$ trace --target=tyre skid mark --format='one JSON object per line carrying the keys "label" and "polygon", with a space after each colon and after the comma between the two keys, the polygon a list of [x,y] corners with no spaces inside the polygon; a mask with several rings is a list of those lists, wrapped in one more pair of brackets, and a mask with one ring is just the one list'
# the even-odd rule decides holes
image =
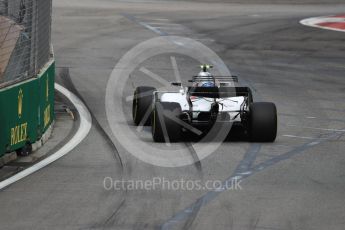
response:
{"label": "tyre skid mark", "polygon": [[242,165],[248,165],[248,159],[254,159],[254,151],[257,154],[260,149],[255,143],[251,145],[252,150],[248,150],[245,156],[242,161],[231,176],[223,182],[223,186],[222,189],[211,191],[207,193],[189,206],[185,209],[179,212],[161,226],[160,229],[165,230],[170,229],[176,224],[186,220],[191,216],[196,209],[199,211],[201,207],[205,206],[223,192],[228,190],[225,189],[227,184],[228,184],[235,180],[242,181],[251,176],[283,161],[291,158],[302,153],[307,150],[320,144],[332,139],[339,138],[345,134],[345,133],[333,132],[324,137],[321,135],[319,139],[310,141],[303,144],[281,155],[272,158],[264,162],[259,164],[252,167],[248,171],[244,171],[245,167]]}
{"label": "tyre skid mark", "polygon": [[194,163],[194,167],[195,166],[197,170],[201,172],[202,170],[202,165],[197,153],[194,148],[191,142],[186,142],[185,144],[187,147],[193,158]]}
{"label": "tyre skid mark", "polygon": [[116,218],[119,214],[121,209],[125,206],[126,202],[126,199],[124,198],[119,205],[114,211],[106,220],[102,225],[103,225],[103,228],[101,229],[105,229],[109,227],[109,225],[113,226],[112,225],[114,224],[110,224],[112,222],[110,221],[114,222]]}
{"label": "tyre skid mark", "polygon": [[[196,202],[191,205],[184,210],[178,213],[172,218],[163,224],[160,229],[164,230],[171,229],[174,225],[183,221],[186,221],[185,227],[186,226],[190,227],[192,220],[194,221],[201,208],[211,201],[219,195],[226,190],[222,189],[218,189],[220,190],[211,191],[207,193],[196,201]],[[261,144],[254,143],[250,145],[248,150],[240,163],[237,167],[234,173],[224,182],[222,186],[223,188],[230,183],[231,183],[244,175],[245,171],[249,169],[250,165],[252,165],[255,160],[257,155],[261,148]]]}
{"label": "tyre skid mark", "polygon": [[[121,172],[121,176],[122,180],[124,178],[125,170],[125,166],[120,155],[118,150],[116,146],[99,122],[88,105],[87,104],[82,96],[78,91],[75,86],[70,77],[69,70],[69,68],[61,68],[60,78],[61,76],[61,78],[74,94],[76,94],[85,105],[88,110],[90,111],[91,117],[97,129],[101,134],[101,135],[106,141],[109,145],[111,149],[113,149],[114,156],[116,160],[120,163]],[[127,192],[129,191],[125,190],[124,190],[122,195],[123,197],[121,202],[118,206],[114,208],[114,210],[108,218],[102,223],[102,225],[104,230],[110,222],[112,220],[116,217],[126,202]]]}
{"label": "tyre skid mark", "polygon": [[121,156],[120,156],[117,148],[113,142],[110,137],[103,128],[86,102],[82,96],[78,91],[75,86],[70,77],[69,70],[68,68],[62,68],[60,76],[61,76],[61,78],[64,82],[70,89],[76,95],[81,99],[90,112],[93,121],[96,126],[96,127],[101,133],[103,137],[107,140],[107,142],[114,150],[115,156],[119,162],[121,167],[121,170],[124,171],[124,164],[123,164]]}

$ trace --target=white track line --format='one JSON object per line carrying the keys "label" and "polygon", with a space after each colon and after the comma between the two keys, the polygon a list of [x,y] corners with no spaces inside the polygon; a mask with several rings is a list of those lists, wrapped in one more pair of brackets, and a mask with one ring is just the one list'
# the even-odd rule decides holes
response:
{"label": "white track line", "polygon": [[281,135],[284,137],[294,138],[307,139],[312,140],[327,139],[325,138],[320,138],[308,137],[304,136],[290,135]]}
{"label": "white track line", "polygon": [[71,92],[55,82],[55,89],[67,97],[73,104],[76,108],[80,116],[80,123],[79,128],[77,132],[69,142],[56,152],[43,160],[28,168],[1,182],[0,183],[0,190],[26,177],[48,165],[62,157],[68,153],[76,147],[88,134],[91,128],[92,124],[92,119],[90,114],[88,110],[81,100]]}
{"label": "white track line", "polygon": [[[154,21],[169,21],[169,19],[161,18],[150,18],[152,19],[148,18],[144,18],[145,20]],[[141,19],[143,19],[142,17]]]}
{"label": "white track line", "polygon": [[179,27],[182,25],[180,24],[172,23],[158,22],[149,22],[147,23],[153,26],[164,26],[171,27],[169,26],[173,27],[176,26],[174,27]]}
{"label": "white track line", "polygon": [[156,26],[150,25],[157,29],[162,30],[174,30],[172,31],[181,30],[189,30],[185,27],[180,25],[181,26]]}
{"label": "white track line", "polygon": [[288,124],[287,126],[296,127],[308,129],[322,130],[325,131],[341,132],[345,132],[345,129],[336,129],[326,128],[312,127],[308,126],[292,125]]}

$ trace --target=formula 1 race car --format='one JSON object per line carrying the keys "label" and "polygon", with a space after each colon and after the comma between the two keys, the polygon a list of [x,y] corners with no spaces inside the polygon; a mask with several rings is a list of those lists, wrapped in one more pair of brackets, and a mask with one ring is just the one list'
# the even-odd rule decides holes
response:
{"label": "formula 1 race car", "polygon": [[240,124],[253,142],[274,142],[277,134],[277,111],[274,103],[266,102],[253,102],[253,96],[250,88],[237,86],[238,78],[233,76],[214,76],[208,71],[213,66],[205,65],[201,65],[202,71],[196,76],[189,80],[191,84],[185,88],[181,82],[175,82],[171,85],[181,87],[174,92],[158,91],[154,87],[143,86],[137,87],[134,93],[132,112],[134,123],[137,125],[152,126],[152,137],[155,142],[177,142],[181,140],[182,133],[190,131],[201,134],[210,130],[217,123],[229,122],[232,124]]}

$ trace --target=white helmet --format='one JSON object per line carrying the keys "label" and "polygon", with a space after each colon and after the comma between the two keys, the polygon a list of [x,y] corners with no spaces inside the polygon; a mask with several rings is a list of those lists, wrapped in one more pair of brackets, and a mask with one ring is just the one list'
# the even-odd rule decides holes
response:
{"label": "white helmet", "polygon": [[[214,66],[208,65],[202,65],[200,66],[202,70],[201,71],[200,73],[199,71],[198,77],[212,77],[212,75],[208,70]],[[207,83],[212,83],[214,86],[214,84],[211,78],[209,79],[205,79],[205,81],[199,82],[198,86],[210,85]]]}
{"label": "white helmet", "polygon": [[206,71],[207,72],[201,71],[198,75],[198,77],[211,77],[212,76],[210,72]]}

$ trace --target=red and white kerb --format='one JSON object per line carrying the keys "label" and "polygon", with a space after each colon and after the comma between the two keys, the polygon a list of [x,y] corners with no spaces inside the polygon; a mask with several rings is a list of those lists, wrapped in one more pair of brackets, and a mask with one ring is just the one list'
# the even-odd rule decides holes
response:
{"label": "red and white kerb", "polygon": [[317,17],[305,19],[300,21],[301,24],[308,26],[315,27],[323,29],[333,30],[336,31],[345,32],[345,14],[343,14],[341,15],[327,16]]}

